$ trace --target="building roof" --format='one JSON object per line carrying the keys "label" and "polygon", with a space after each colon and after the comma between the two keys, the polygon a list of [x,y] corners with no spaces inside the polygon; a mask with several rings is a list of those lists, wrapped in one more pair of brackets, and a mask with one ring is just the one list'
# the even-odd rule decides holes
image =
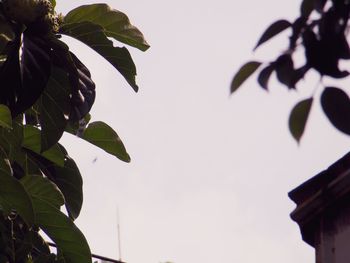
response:
{"label": "building roof", "polygon": [[291,218],[299,224],[303,240],[312,246],[314,246],[315,238],[314,240],[315,233],[319,218],[330,206],[334,207],[343,205],[341,201],[345,200],[346,198],[350,196],[350,153],[348,153],[325,170],[316,175],[293,190],[287,195],[295,202],[297,206],[291,214]]}

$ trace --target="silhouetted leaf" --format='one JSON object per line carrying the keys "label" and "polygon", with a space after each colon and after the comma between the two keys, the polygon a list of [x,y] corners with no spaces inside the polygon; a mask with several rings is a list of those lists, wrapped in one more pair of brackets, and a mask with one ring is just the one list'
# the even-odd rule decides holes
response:
{"label": "silhouetted leaf", "polygon": [[82,22],[78,23],[65,24],[61,29],[61,33],[68,35],[77,39],[89,46],[102,56],[114,66],[123,76],[135,91],[138,91],[138,87],[135,80],[136,72],[136,68],[134,63],[129,52],[126,48],[114,47],[112,41],[108,39],[105,33],[103,28],[99,25],[89,22]]}
{"label": "silhouetted leaf", "polygon": [[72,90],[71,107],[69,119],[73,121],[76,120],[80,120],[86,116],[89,112],[95,100],[95,83],[92,81],[90,72],[84,64],[72,53],[70,53],[73,62],[77,70],[77,75],[73,81],[71,75],[70,77],[73,88]]}
{"label": "silhouetted leaf", "polygon": [[54,192],[56,197],[61,193],[56,189],[52,188],[52,183],[48,180],[40,181],[40,186],[37,182],[34,186],[32,183],[30,188],[25,180],[23,183],[28,191],[33,201],[33,205],[36,219],[36,223],[57,245],[64,258],[65,262],[76,263],[83,263],[81,262],[91,263],[91,253],[85,237],[72,221],[57,208],[58,201],[57,197],[52,204],[52,195],[47,193],[47,188]]}
{"label": "silhouetted leaf", "polygon": [[300,7],[300,11],[302,16],[305,17],[309,17],[309,16],[311,13],[315,8],[315,4],[316,0],[303,0]]}
{"label": "silhouetted leaf", "polygon": [[125,148],[121,140],[117,134],[110,126],[103,122],[99,121],[90,123],[83,133],[82,138],[83,139],[91,143],[107,152],[115,156],[121,160],[126,162],[130,162],[130,157]]}
{"label": "silhouetted leaf", "polygon": [[294,68],[294,64],[290,54],[284,54],[280,56],[279,56],[275,63],[275,66],[277,78],[281,83],[287,86],[287,87],[291,89],[295,88],[294,73],[295,72]]}
{"label": "silhouetted leaf", "polygon": [[270,77],[272,73],[275,69],[275,65],[273,63],[269,65],[262,70],[261,71],[259,74],[258,78],[258,82],[263,89],[268,90],[268,82]]}
{"label": "silhouetted leaf", "polygon": [[15,210],[30,227],[34,222],[35,218],[32,201],[25,189],[22,185],[16,178],[12,176],[12,172],[9,161],[1,157],[0,160],[0,210],[4,211],[5,213],[9,213],[10,211]]}
{"label": "silhouetted leaf", "polygon": [[40,113],[41,135],[41,151],[45,151],[57,143],[61,137],[65,129],[70,109],[70,102],[69,93],[70,95],[69,84],[67,74],[63,71],[57,68],[53,68],[50,78],[46,87],[40,99],[39,109]]}
{"label": "silhouetted leaf", "polygon": [[11,129],[12,127],[12,118],[11,113],[9,109],[6,105],[0,104],[0,126],[2,127]]}
{"label": "silhouetted leaf", "polygon": [[22,53],[20,61],[21,75],[22,84],[17,92],[16,97],[16,106],[14,111],[15,115],[23,112],[33,105],[39,97],[43,91],[47,84],[50,74],[51,67],[50,56],[50,48],[47,44],[45,40],[35,36],[23,33]]}
{"label": "silhouetted leaf", "polygon": [[289,119],[289,129],[292,135],[297,142],[299,142],[304,132],[305,128],[311,108],[313,100],[313,98],[309,98],[304,100],[303,100],[296,104],[294,108],[292,110]]}
{"label": "silhouetted leaf", "polygon": [[350,135],[350,101],[348,95],[342,90],[338,88],[334,87],[326,87],[321,96],[321,104],[324,112],[328,118],[331,123],[339,130],[349,135]]}
{"label": "silhouetted leaf", "polygon": [[251,61],[242,66],[233,78],[231,85],[231,93],[235,92],[247,78],[249,78],[257,69],[261,64],[261,62]]}
{"label": "silhouetted leaf", "polygon": [[115,9],[111,9],[108,5],[103,3],[87,5],[80,6],[72,10],[65,16],[64,21],[65,24],[84,22],[91,22],[95,24],[99,25],[103,28],[104,32],[108,37],[112,37],[117,40],[124,43],[137,48],[143,51],[147,50],[149,48],[149,44],[146,41],[143,35],[135,26],[131,25],[128,17],[123,13]]}
{"label": "silhouetted leaf", "polygon": [[254,49],[254,50],[262,44],[275,36],[291,26],[291,24],[289,21],[285,20],[278,20],[269,26],[265,31],[259,40],[257,44]]}

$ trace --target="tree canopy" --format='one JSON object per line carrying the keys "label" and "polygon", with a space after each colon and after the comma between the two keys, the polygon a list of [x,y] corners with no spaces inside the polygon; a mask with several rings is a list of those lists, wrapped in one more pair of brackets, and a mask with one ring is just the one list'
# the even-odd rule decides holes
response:
{"label": "tree canopy", "polygon": [[[300,16],[293,21],[288,21],[284,19],[278,20],[273,23],[267,28],[258,41],[254,49],[255,50],[263,44],[285,30],[290,29],[289,44],[283,52],[277,55],[277,58],[267,62],[255,61],[250,61],[243,65],[234,76],[231,85],[231,93],[235,92],[247,78],[259,69],[257,80],[259,84],[264,90],[268,90],[268,84],[271,76],[274,72],[278,81],[290,90],[294,90],[298,89],[298,82],[311,70],[317,71],[321,78],[326,77],[334,79],[343,79],[349,76],[349,71],[339,68],[339,61],[350,59],[350,51],[347,36],[349,29],[348,25],[350,9],[350,2],[346,0],[303,0],[300,6]],[[345,88],[321,85],[322,91],[320,99],[321,105],[324,113],[335,128],[344,133],[350,135],[350,101]],[[315,98],[315,91],[311,96],[303,99],[295,105],[290,114],[289,119],[289,128],[293,137],[299,142],[304,132],[311,108]],[[296,67],[297,53],[298,50],[303,50],[305,63],[301,66]]]}
{"label": "tree canopy", "polygon": [[[105,58],[125,79],[136,93],[138,89],[136,81],[136,67],[127,48],[122,46],[115,46],[111,39],[143,51],[147,50],[149,46],[143,35],[129,20],[125,14],[104,4],[81,5],[65,15],[55,13],[56,0],[0,0],[0,156],[0,263],[30,263],[66,262],[74,263],[91,262],[91,251],[83,234],[73,222],[79,216],[83,202],[82,177],[76,164],[59,140],[64,132],[70,133],[98,147],[125,162],[130,162],[130,157],[117,133],[107,124],[101,121],[90,122],[91,117],[89,113],[94,102],[96,90],[89,70],[75,54],[71,52],[68,45],[62,41],[61,36],[65,35],[75,38]],[[52,253],[42,235],[41,230],[57,245],[57,253]],[[68,215],[60,211],[64,205]]]}

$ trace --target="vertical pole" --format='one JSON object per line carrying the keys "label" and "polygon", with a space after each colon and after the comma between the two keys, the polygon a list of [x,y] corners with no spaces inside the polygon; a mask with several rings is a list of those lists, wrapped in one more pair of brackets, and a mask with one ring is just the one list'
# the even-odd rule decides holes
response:
{"label": "vertical pole", "polygon": [[117,230],[118,244],[119,260],[122,261],[121,246],[120,231],[120,224],[119,213],[119,209],[117,206]]}

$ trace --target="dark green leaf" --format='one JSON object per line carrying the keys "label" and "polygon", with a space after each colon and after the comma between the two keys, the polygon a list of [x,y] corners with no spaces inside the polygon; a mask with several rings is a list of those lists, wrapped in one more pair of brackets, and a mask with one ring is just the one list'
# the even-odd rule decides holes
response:
{"label": "dark green leaf", "polygon": [[87,5],[80,6],[72,10],[65,16],[64,21],[65,24],[84,22],[91,22],[95,24],[99,25],[103,28],[104,32],[108,37],[112,37],[117,40],[124,43],[137,48],[143,51],[147,50],[149,48],[149,44],[146,41],[143,35],[135,26],[131,25],[128,17],[123,13],[115,9],[111,9],[108,5],[103,3]]}
{"label": "dark green leaf", "polygon": [[0,160],[0,209],[7,213],[14,210],[19,214],[28,225],[33,225],[35,218],[32,201],[30,197],[23,186],[17,179],[12,176],[12,171],[8,160],[1,157]]}
{"label": "dark green leaf", "polygon": [[6,128],[12,128],[12,118],[11,113],[9,109],[6,105],[0,104],[0,126]]}
{"label": "dark green leaf", "polygon": [[23,134],[23,141],[22,146],[37,153],[40,153],[41,151],[41,137],[40,130],[37,128],[33,126],[29,125],[25,125],[24,127]]}
{"label": "dark green leaf", "polygon": [[296,104],[294,108],[292,110],[289,119],[289,129],[292,135],[297,142],[299,142],[304,132],[305,128],[311,108],[313,100],[313,98],[309,98],[304,100],[303,100]]}
{"label": "dark green leaf", "polygon": [[40,113],[41,135],[41,151],[45,151],[57,143],[61,137],[64,131],[66,126],[70,108],[70,100],[69,96],[70,92],[69,87],[69,83],[67,75],[65,72],[57,68],[53,68],[47,86],[42,95],[40,99],[40,105],[39,109]]}
{"label": "dark green leaf", "polygon": [[62,194],[54,183],[53,183],[48,179],[44,177],[37,175],[28,175],[21,179],[21,182],[24,186],[28,193],[30,193],[30,194],[32,198],[34,197],[46,202],[50,203],[50,204],[58,209],[63,205],[65,201],[63,196]]}
{"label": "dark green leaf", "polygon": [[268,90],[268,82],[270,77],[272,73],[275,69],[275,65],[274,64],[270,64],[262,70],[261,71],[259,74],[258,78],[258,82],[263,89]]}
{"label": "dark green leaf", "polygon": [[254,49],[254,50],[259,46],[265,42],[272,38],[278,34],[291,26],[291,24],[289,21],[285,20],[278,20],[269,26],[265,31],[259,40],[257,44]]}
{"label": "dark green leaf", "polygon": [[121,140],[115,131],[109,126],[106,123],[98,121],[99,122],[93,122],[88,125],[83,134],[82,139],[83,139],[93,144],[111,154],[115,156],[121,160],[126,162],[130,162],[130,157],[125,148]]}
{"label": "dark green leaf", "polygon": [[[51,202],[51,198],[48,198],[45,185],[53,190],[57,196],[59,192],[56,188],[55,190],[48,184],[51,183],[48,180],[39,182],[41,183],[40,187],[37,186],[33,187],[28,186],[28,191],[32,198],[36,219],[36,224],[56,243],[66,262],[73,263],[83,263],[81,262],[91,263],[91,253],[89,247],[85,238],[81,232],[70,219],[66,216],[56,207],[57,203],[53,205]],[[27,186],[26,181],[23,185]]]}
{"label": "dark green leaf", "polygon": [[328,118],[331,123],[339,130],[349,135],[350,135],[350,101],[348,95],[342,90],[338,88],[334,87],[326,87],[321,96],[321,104],[324,112]]}
{"label": "dark green leaf", "polygon": [[61,28],[62,33],[68,35],[77,39],[89,46],[102,56],[114,66],[123,76],[134,90],[137,91],[138,87],[135,80],[136,72],[136,68],[134,63],[129,52],[126,48],[114,47],[112,41],[108,39],[101,26],[90,22],[82,22],[78,23],[66,24]]}
{"label": "dark green leaf", "polygon": [[83,196],[82,185],[83,183],[81,175],[77,166],[73,159],[68,156],[66,156],[65,164],[64,167],[59,167],[57,166],[53,167],[54,170],[52,179],[59,188],[63,194],[65,199],[65,205],[70,217],[74,220],[79,216],[83,201]]}
{"label": "dark green leaf", "polygon": [[47,159],[51,161],[59,166],[64,166],[64,159],[65,157],[63,153],[60,149],[58,145],[59,144],[56,144],[49,149],[42,153],[41,152],[41,133],[39,129],[35,127],[30,125],[26,125],[25,127],[24,125],[24,136],[22,145],[23,147],[32,151],[38,154],[40,154]]}
{"label": "dark green leaf", "polygon": [[261,62],[251,61],[243,65],[235,75],[232,81],[231,86],[231,93],[235,92],[247,78],[251,76],[257,69],[261,64]]}

